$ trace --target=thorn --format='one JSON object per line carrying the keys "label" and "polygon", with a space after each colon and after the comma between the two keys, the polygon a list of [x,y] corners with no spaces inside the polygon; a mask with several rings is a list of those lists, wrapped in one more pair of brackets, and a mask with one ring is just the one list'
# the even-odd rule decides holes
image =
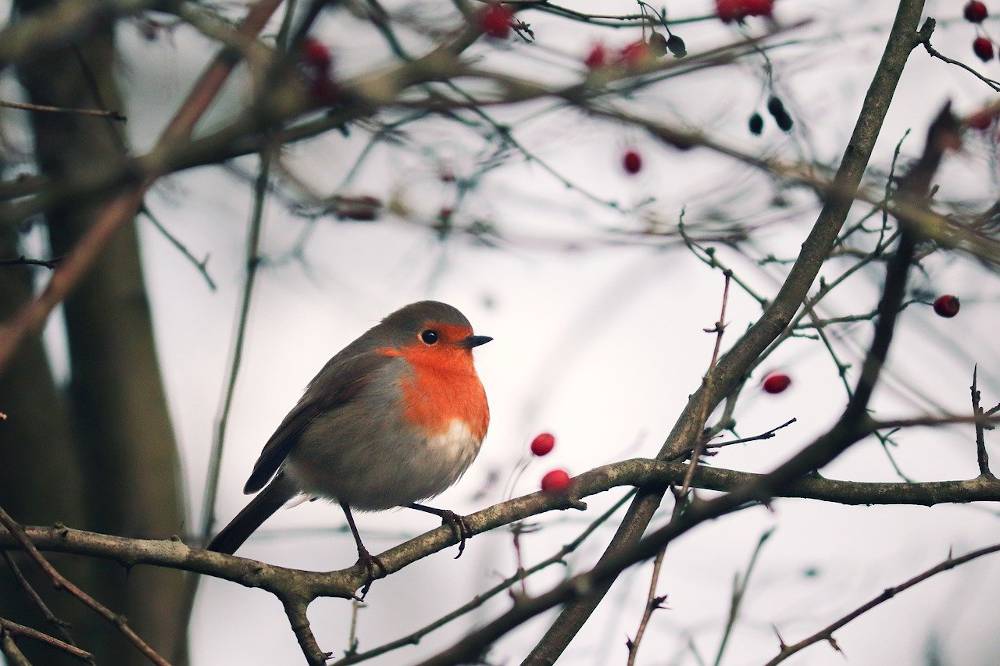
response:
{"label": "thorn", "polygon": [[771,626],[774,633],[779,642],[779,647],[781,651],[787,648],[787,645],[783,639],[776,625],[772,624]]}

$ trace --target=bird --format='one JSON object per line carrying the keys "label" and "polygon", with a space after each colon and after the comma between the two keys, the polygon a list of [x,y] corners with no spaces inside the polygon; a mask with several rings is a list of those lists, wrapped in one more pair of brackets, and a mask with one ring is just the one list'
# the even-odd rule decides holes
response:
{"label": "bird", "polygon": [[296,496],[333,500],[341,506],[356,543],[359,562],[368,574],[362,597],[384,565],[365,548],[351,510],[376,511],[406,507],[437,515],[458,533],[460,556],[470,532],[464,520],[453,512],[417,503],[442,493],[460,478],[478,455],[489,424],[490,414],[486,393],[474,367],[472,350],[492,340],[490,336],[476,335],[468,319],[456,307],[427,299],[397,309],[333,356],[309,383],[302,396],[266,442],[245,485],[244,493],[257,495],[210,542],[207,549],[232,555],[267,518]]}

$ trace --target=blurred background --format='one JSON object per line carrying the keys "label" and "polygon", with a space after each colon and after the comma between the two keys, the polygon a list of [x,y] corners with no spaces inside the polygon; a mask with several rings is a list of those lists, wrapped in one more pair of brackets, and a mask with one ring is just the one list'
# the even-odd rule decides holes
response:
{"label": "blurred background", "polygon": [[[261,447],[326,359],[391,311],[427,297],[453,304],[495,342],[476,350],[476,364],[490,400],[493,421],[481,455],[463,480],[434,502],[464,514],[537,489],[543,473],[558,467],[575,474],[624,458],[654,455],[711,359],[724,279],[682,242],[677,221],[765,300],[774,296],[821,206],[814,193],[706,149],[677,151],[638,129],[547,99],[486,109],[513,139],[473,112],[412,118],[398,109],[284,148],[273,164],[260,218],[259,255],[221,457],[215,530],[248,500],[240,490]],[[162,177],[144,199],[148,212],[117,237],[88,278],[0,378],[0,504],[24,524],[55,523],[127,536],[199,538],[212,447],[237,345],[259,158],[249,156]],[[708,523],[669,546],[660,585],[669,609],[654,613],[638,664],[700,664],[714,661],[728,613],[733,582],[768,529],[722,664],[761,664],[778,652],[773,626],[789,644],[944,558],[990,543],[1000,532],[996,506],[848,507],[803,500],[783,500]],[[777,0],[777,25],[805,24],[769,38],[760,52],[614,93],[609,105],[672,126],[695,129],[750,154],[810,165],[823,177],[838,165],[886,40],[896,3]],[[218,45],[172,15],[153,13],[122,20],[95,42],[53,53],[0,76],[0,100],[81,99],[78,53],[105,74],[105,103],[129,118],[110,133],[107,119],[61,118],[0,108],[3,181],[42,172],[58,180],[97,167],[125,143],[138,155],[148,151]],[[986,408],[1000,400],[996,269],[951,251],[928,253],[910,279],[914,302],[902,315],[887,371],[872,403],[878,418],[969,412],[969,387],[975,363]],[[187,627],[182,575],[139,567],[133,570],[62,556],[52,560],[109,606],[126,614],[154,646],[180,663],[298,664],[302,657],[280,605],[271,594],[212,579],[202,580]],[[1000,563],[986,557],[923,583],[837,632],[842,655],[820,644],[789,660],[795,664],[1000,664],[996,604]],[[309,610],[319,644],[339,657],[349,647],[352,613],[360,652],[414,631],[516,571],[512,531],[501,529],[473,538],[459,561],[450,548],[375,583],[360,610],[341,599],[318,599]],[[821,340],[792,337],[757,368],[744,387],[734,414],[738,436],[755,435],[795,418],[776,438],[723,449],[710,464],[748,471],[768,471],[831,425],[847,400],[836,363]],[[996,92],[973,75],[917,50],[910,57],[872,157],[866,181],[883,188],[898,144],[901,166],[920,154],[927,126],[947,100],[964,116],[996,100]],[[480,40],[465,53],[477,66],[556,86],[579,82],[594,43],[615,51],[643,36],[640,27],[605,27],[526,8],[533,39]],[[856,480],[946,480],[976,476],[974,428],[949,426],[903,431],[887,447],[868,437],[823,471],[827,477]],[[242,556],[295,568],[328,570],[352,565],[356,551],[339,507],[318,501],[279,512],[239,551]],[[626,570],[559,663],[621,664],[644,607],[649,564]],[[992,129],[966,133],[963,151],[948,156],[936,178],[938,202],[953,211],[985,211],[997,197],[996,137]],[[398,62],[358,3],[322,13],[310,34],[330,48],[336,78],[349,78]],[[59,257],[80,238],[93,212],[84,204],[3,227],[2,257]],[[693,55],[769,30],[765,19],[723,24],[710,1],[690,0],[666,5],[672,28]],[[540,515],[519,542],[526,566],[550,556],[626,492],[621,489],[588,499],[589,511]],[[383,3],[405,48],[419,55],[462,20],[452,3],[429,1]],[[925,14],[938,19],[934,48],[994,78],[1000,65],[975,58],[972,39],[998,30],[990,18],[980,28],[962,19],[962,2],[927,2]],[[877,303],[885,265],[877,260],[854,274],[822,301],[823,318],[870,313]],[[408,664],[436,652],[512,603],[503,594],[409,647],[372,660],[373,664]],[[438,525],[432,516],[393,511],[358,516],[369,549],[379,552]],[[597,561],[624,509],[558,565],[527,579],[534,594]],[[102,663],[139,663],[131,648],[67,604],[60,607]],[[46,268],[0,267],[0,313],[5,317],[49,279]],[[865,319],[828,328],[832,346],[853,383],[873,327]],[[217,130],[249,103],[251,76],[241,67],[195,133]],[[490,653],[490,663],[518,663],[555,618],[550,612],[509,633]],[[730,295],[724,349],[760,314],[760,303],[734,284]],[[377,198],[375,220],[347,220],[329,205],[333,196]],[[557,448],[510,483],[535,434],[554,433]],[[0,616],[31,612],[7,573],[0,577]],[[574,11],[605,15],[636,14],[632,2],[573,2]],[[963,308],[956,318],[939,318],[927,304],[943,292],[959,295]],[[779,96],[796,123],[783,133],[764,110],[771,94]],[[791,388],[777,396],[760,391],[759,381],[774,369],[791,376]],[[830,282],[858,260],[850,255],[830,259],[820,273]],[[246,11],[238,2],[204,5],[235,20]],[[637,174],[622,168],[628,150],[642,156]],[[766,120],[760,137],[746,127],[755,111]],[[11,21],[37,7],[2,5]],[[38,652],[38,663],[59,663],[51,652]],[[847,225],[869,211],[858,203]],[[283,9],[263,35],[274,37]],[[667,501],[654,525],[670,518]],[[876,234],[856,244],[869,252]]]}

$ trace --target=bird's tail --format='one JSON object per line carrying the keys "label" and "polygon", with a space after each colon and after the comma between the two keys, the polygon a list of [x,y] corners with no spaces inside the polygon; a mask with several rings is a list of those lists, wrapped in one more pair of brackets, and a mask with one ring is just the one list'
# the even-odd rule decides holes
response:
{"label": "bird's tail", "polygon": [[208,550],[228,554],[233,554],[262,523],[290,499],[296,495],[298,491],[292,481],[279,472],[270,483],[251,500],[224,529],[217,534],[207,547]]}

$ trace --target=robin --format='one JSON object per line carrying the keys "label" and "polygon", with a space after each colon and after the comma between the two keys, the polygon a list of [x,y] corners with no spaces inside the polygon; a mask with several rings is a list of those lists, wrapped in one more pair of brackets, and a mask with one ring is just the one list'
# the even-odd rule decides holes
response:
{"label": "robin", "polygon": [[335,355],[310,382],[302,397],[266,443],[244,487],[244,494],[259,493],[209,544],[208,550],[231,554],[275,511],[297,495],[330,499],[340,503],[356,542],[359,560],[369,574],[364,593],[376,576],[376,565],[384,571],[384,566],[366,550],[353,519],[352,510],[375,511],[405,506],[439,516],[459,534],[461,555],[469,530],[458,514],[416,503],[439,494],[456,482],[477,456],[489,422],[489,410],[485,392],[475,370],[471,350],[493,339],[475,334],[468,320],[458,309],[440,302],[422,301],[398,309]]}

